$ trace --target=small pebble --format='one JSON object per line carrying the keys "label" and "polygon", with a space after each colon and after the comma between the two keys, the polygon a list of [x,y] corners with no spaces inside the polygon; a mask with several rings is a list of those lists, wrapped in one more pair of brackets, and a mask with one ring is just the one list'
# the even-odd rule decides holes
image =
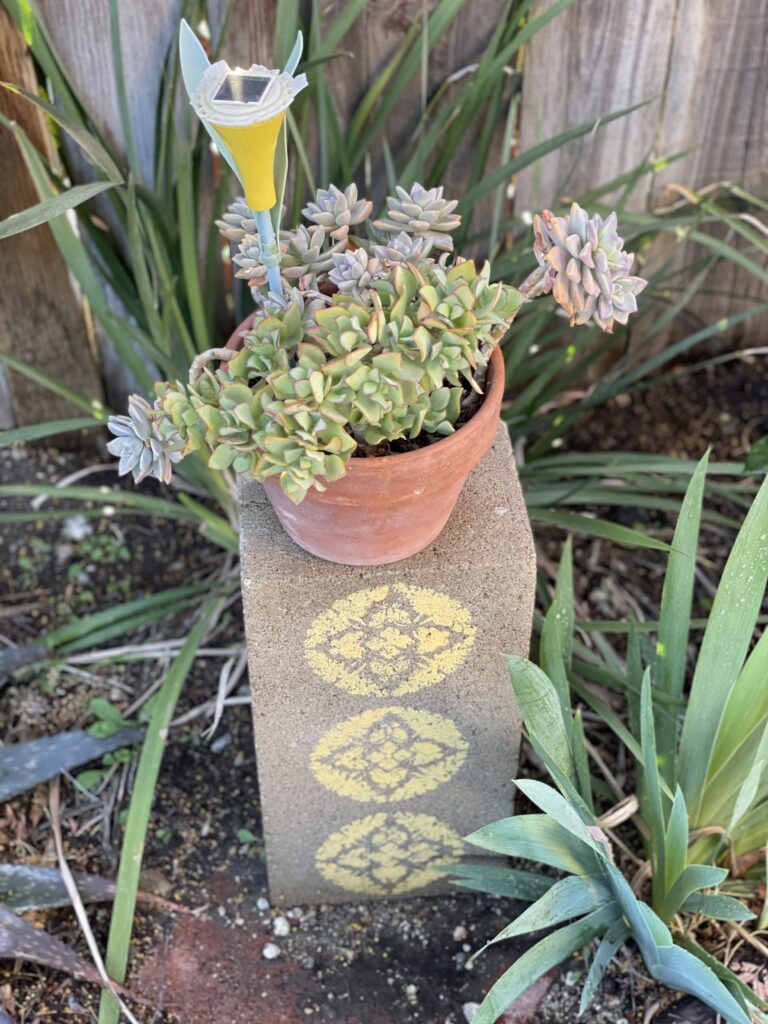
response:
{"label": "small pebble", "polygon": [[77,514],[64,520],[62,531],[65,538],[71,541],[78,542],[83,540],[93,533],[93,528],[90,524],[85,516],[81,514]]}
{"label": "small pebble", "polygon": [[473,1002],[469,1002],[464,1004],[463,1005],[462,1009],[466,1021],[470,1024],[474,1018],[476,1014],[480,1004]]}
{"label": "small pebble", "polygon": [[300,920],[303,915],[303,910],[299,907],[295,907],[287,911],[286,915],[289,919],[296,920]]}
{"label": "small pebble", "polygon": [[453,933],[453,937],[454,941],[458,942],[462,942],[466,940],[468,936],[467,928],[461,924],[454,929]]}
{"label": "small pebble", "polygon": [[275,936],[280,937],[287,937],[290,933],[290,923],[286,917],[282,916],[277,916],[272,923],[272,931]]}
{"label": "small pebble", "polygon": [[267,943],[262,950],[262,955],[264,959],[270,960],[275,959],[281,955],[281,949],[276,943]]}
{"label": "small pebble", "polygon": [[417,986],[413,984],[408,984],[405,989],[405,993],[406,997],[410,1003],[414,1004],[417,1002],[418,990]]}
{"label": "small pebble", "polygon": [[265,911],[270,908],[270,904],[269,900],[264,897],[259,897],[256,904],[258,909],[261,911]]}
{"label": "small pebble", "polygon": [[210,750],[214,755],[224,750],[231,742],[231,734],[226,733],[214,740],[210,745]]}

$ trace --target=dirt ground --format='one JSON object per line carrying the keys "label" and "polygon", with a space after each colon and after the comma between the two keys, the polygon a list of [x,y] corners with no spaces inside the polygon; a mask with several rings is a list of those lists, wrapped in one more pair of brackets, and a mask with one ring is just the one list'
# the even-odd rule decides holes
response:
{"label": "dirt ground", "polygon": [[[183,912],[141,901],[137,915],[128,988],[140,1001],[131,1004],[141,1024],[289,1024],[306,1019],[341,1024],[467,1024],[484,991],[526,945],[509,941],[491,949],[469,970],[467,956],[516,915],[512,902],[473,894],[334,906],[274,907],[268,903],[249,707],[228,707],[213,739],[202,736],[211,719],[203,715],[173,729],[161,772],[145,855],[141,889],[183,908]],[[54,520],[3,525],[0,546],[0,644],[25,644],[66,619],[157,590],[205,578],[221,560],[221,552],[190,529],[156,519],[74,515]],[[710,443],[717,458],[739,459],[768,428],[768,382],[739,361],[627,400],[621,398],[585,418],[569,442],[577,449],[630,449],[696,456]],[[0,719],[4,743],[17,742],[88,725],[88,702],[99,695],[125,708],[157,678],[162,666],[152,659],[119,664],[92,664],[78,672],[39,664],[0,684]],[[578,542],[575,549],[577,593],[591,617],[624,617],[637,601],[649,615],[660,594],[662,558],[597,542]],[[73,869],[113,877],[119,852],[120,821],[136,760],[118,766],[93,802],[64,778],[62,819],[67,857]],[[0,1007],[18,1024],[95,1021],[99,993],[93,985],[23,961],[0,961]],[[712,1020],[692,1001],[679,1002],[647,978],[641,961],[622,955],[610,969],[584,1024],[633,1024]],[[45,785],[0,807],[0,861],[56,865]],[[503,1024],[575,1022],[584,965],[578,960],[536,985]],[[2,482],[50,482],[83,468],[83,455],[38,448],[0,451]],[[197,661],[178,707],[179,716],[200,706],[215,694],[221,661],[211,657]],[[88,958],[87,947],[70,910],[30,914],[30,919]],[[727,530],[707,533],[709,565],[696,599],[704,610],[728,545]],[[219,648],[241,642],[241,609],[233,603],[211,643]],[[93,905],[88,910],[95,935],[104,948],[110,907]],[[556,561],[561,538],[552,530],[539,536],[544,561]],[[185,622],[183,615],[164,624],[163,636],[178,636]],[[112,482],[113,476],[96,474],[84,483]],[[273,960],[263,955],[270,943],[279,949]]]}

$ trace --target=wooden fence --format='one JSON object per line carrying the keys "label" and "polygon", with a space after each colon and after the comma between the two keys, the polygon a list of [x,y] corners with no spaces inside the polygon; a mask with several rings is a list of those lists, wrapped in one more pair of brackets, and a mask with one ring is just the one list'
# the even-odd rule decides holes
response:
{"label": "wooden fence", "polygon": [[[647,106],[552,154],[522,174],[514,187],[514,212],[530,210],[618,176],[652,153],[669,155],[689,149],[687,156],[654,175],[632,198],[637,209],[665,201],[674,182],[696,188],[718,180],[741,181],[765,200],[768,194],[768,0],[578,0],[533,37],[524,54],[520,149],[604,113],[653,98]],[[24,259],[17,258],[19,239],[0,242],[5,295],[0,316],[0,348],[51,369],[54,352],[61,379],[98,396],[99,387],[79,309],[47,228],[34,231]],[[37,0],[52,42],[77,88],[89,96],[94,113],[117,146],[123,144],[113,75],[107,0]],[[151,177],[154,141],[154,115],[163,57],[177,30],[182,0],[120,0],[122,55],[138,155],[146,176]],[[338,63],[332,87],[342,123],[401,41],[408,26],[422,15],[422,0],[371,0],[340,46],[356,58]],[[430,61],[429,89],[478,59],[504,7],[502,0],[467,0],[466,6],[434,48]],[[223,50],[230,62],[269,61],[278,0],[235,0]],[[768,293],[753,277],[729,264],[717,285],[723,296],[699,302],[698,314],[716,318]],[[5,397],[0,374],[0,427],[51,417],[51,398],[10,374],[12,398]],[[5,169],[0,187],[0,216],[30,204],[30,189],[8,133],[0,127],[0,155]],[[5,18],[0,25],[0,79],[30,80],[31,64]],[[412,84],[413,104],[402,104],[387,128],[392,147],[407,144],[420,89],[417,73]],[[2,95],[0,109],[34,129],[34,116]],[[208,0],[212,33],[218,34],[226,0]],[[743,341],[751,344],[767,326],[756,317],[749,321]],[[324,16],[332,17],[344,6],[343,0],[323,4]],[[50,281],[58,282],[55,308],[50,305]],[[539,0],[534,12],[552,5],[556,0]]]}

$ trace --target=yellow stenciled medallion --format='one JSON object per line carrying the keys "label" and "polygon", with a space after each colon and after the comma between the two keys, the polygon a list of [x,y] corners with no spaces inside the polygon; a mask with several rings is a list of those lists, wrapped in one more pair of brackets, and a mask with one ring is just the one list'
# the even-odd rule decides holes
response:
{"label": "yellow stenciled medallion", "polygon": [[469,611],[457,601],[444,594],[425,588],[396,583],[353,593],[337,601],[315,619],[309,629],[305,644],[306,657],[313,670],[325,681],[360,696],[391,697],[415,692],[441,681],[462,663],[474,644],[476,633]]}
{"label": "yellow stenciled medallion", "polygon": [[340,795],[354,800],[387,803],[411,798],[433,790],[451,778],[465,762],[468,743],[451,720],[436,714],[411,708],[385,707],[364,712],[334,727],[318,743],[311,755],[311,767],[319,782]]}
{"label": "yellow stenciled medallion", "polygon": [[461,838],[451,827],[431,816],[401,812],[379,812],[351,822],[330,836],[321,846],[316,856],[317,869],[327,881],[355,894],[370,896],[395,896],[425,887],[440,877],[432,865],[455,862],[462,854],[463,844]]}

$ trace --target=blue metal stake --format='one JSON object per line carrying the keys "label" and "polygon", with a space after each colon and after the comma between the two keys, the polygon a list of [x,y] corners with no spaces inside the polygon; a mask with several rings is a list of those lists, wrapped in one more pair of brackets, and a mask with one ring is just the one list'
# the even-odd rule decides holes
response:
{"label": "blue metal stake", "polygon": [[283,291],[279,268],[280,261],[278,246],[271,217],[269,211],[256,211],[257,228],[259,236],[262,261],[267,270],[269,290],[282,297]]}

